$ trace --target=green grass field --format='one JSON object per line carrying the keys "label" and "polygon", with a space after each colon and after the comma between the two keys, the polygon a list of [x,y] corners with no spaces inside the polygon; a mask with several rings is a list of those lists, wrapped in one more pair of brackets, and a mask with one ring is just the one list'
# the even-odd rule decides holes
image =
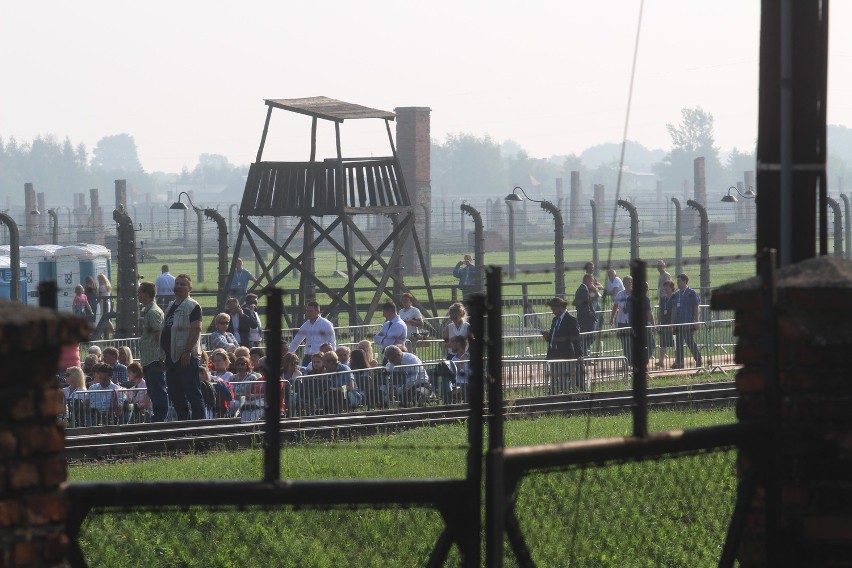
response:
{"label": "green grass field", "polygon": [[[521,269],[513,280],[508,277],[508,251],[487,252],[485,262],[503,267],[504,298],[520,300],[523,284],[527,283],[529,297],[543,299],[554,294],[554,276],[552,268],[524,270],[524,266],[553,264],[553,241],[531,241],[525,243],[516,256]],[[215,297],[206,294],[216,294],[218,265],[214,253],[206,254],[204,262],[204,282],[198,282],[193,243],[165,254],[158,254],[155,260],[149,258],[139,264],[139,272],[147,281],[153,281],[160,272],[160,265],[169,263],[171,274],[187,273],[193,278],[194,293],[205,311],[205,326],[214,315]],[[755,276],[754,243],[734,242],[729,244],[711,246],[710,274],[712,288]],[[444,310],[451,302],[451,287],[458,283],[450,272],[462,253],[432,252],[433,274],[429,281],[441,317],[445,315]],[[649,261],[649,281],[656,282],[657,274],[653,264],[659,257],[673,263],[674,250],[670,243],[672,236],[664,237],[649,237],[641,239],[640,255]],[[332,250],[318,250],[316,254],[316,273],[328,284],[333,287],[346,285],[345,278],[332,276],[338,270],[346,270],[345,259]],[[622,276],[628,273],[629,248],[622,238],[611,251],[611,262]],[[569,248],[573,245],[588,245],[585,241],[566,241],[565,262],[584,262],[591,259],[591,250]],[[420,302],[428,302],[423,276],[417,277],[406,277],[405,281]],[[367,290],[356,293],[358,304],[366,304],[371,300],[375,286],[368,278],[362,277],[356,286]],[[571,294],[582,280],[582,269],[570,269],[565,274],[566,290]],[[700,266],[695,260],[681,268],[690,275],[694,287],[698,287]],[[684,240],[683,252],[684,258],[697,258],[700,254],[698,244]],[[288,275],[280,284],[281,289],[296,291],[300,281]],[[606,266],[610,253],[602,243],[600,251],[600,267]],[[715,261],[715,256],[742,256],[737,260]],[[254,260],[246,260],[245,267],[256,273]],[[340,314],[340,323],[348,322],[348,314]],[[285,306],[291,301],[289,295],[285,295]],[[382,319],[379,312],[372,320]],[[279,266],[282,271],[285,265],[282,261]],[[602,269],[599,278],[606,277]],[[320,297],[321,304],[328,299]]]}
{"label": "green grass field", "polygon": [[[735,496],[734,452],[724,451],[679,458],[534,474],[525,479],[518,490],[517,515],[534,558],[539,566],[713,566],[717,562]],[[233,566],[329,567],[334,566],[423,566],[443,526],[438,512],[417,508],[301,510],[282,509],[209,510],[194,508],[163,513],[146,512],[91,515],[84,525],[81,542],[90,566],[226,567]],[[425,428],[355,441],[307,443],[283,448],[281,466],[283,478],[306,479],[386,478],[457,478],[464,475],[466,429],[462,426]],[[260,479],[262,472],[262,453],[258,450],[151,459],[133,463],[71,466],[70,480]],[[555,417],[510,421],[505,430],[507,447],[587,438],[629,435],[631,429],[629,416]],[[733,410],[692,412],[652,412],[650,424],[653,431],[729,423],[735,420]],[[447,565],[458,566],[460,558],[454,548]],[[507,552],[507,566],[515,565],[511,552]]]}

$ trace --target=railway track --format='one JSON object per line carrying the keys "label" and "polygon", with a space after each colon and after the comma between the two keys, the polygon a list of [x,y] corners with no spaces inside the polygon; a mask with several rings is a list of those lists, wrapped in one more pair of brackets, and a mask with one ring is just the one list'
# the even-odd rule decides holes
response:
{"label": "railway track", "polygon": [[[263,422],[242,423],[235,419],[218,419],[188,422],[172,422],[89,428],[67,429],[65,456],[70,462],[125,459],[211,450],[244,448],[259,444],[263,436]],[[429,406],[327,415],[317,415],[294,418],[282,418],[280,429],[282,443],[297,443],[311,440],[346,439],[395,432],[409,428],[457,423],[466,420],[469,410],[464,406]],[[632,405],[632,392],[628,390],[513,399],[506,401],[507,414],[514,417],[581,413],[614,414],[629,411]],[[737,395],[733,382],[716,382],[691,385],[649,388],[647,397],[649,408],[710,408],[734,405]]]}

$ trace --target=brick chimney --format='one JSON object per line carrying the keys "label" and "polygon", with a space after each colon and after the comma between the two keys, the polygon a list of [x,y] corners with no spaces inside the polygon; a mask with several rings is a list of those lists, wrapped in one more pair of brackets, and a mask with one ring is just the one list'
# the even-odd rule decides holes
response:
{"label": "brick chimney", "polygon": [[[404,180],[414,209],[415,227],[420,244],[428,265],[429,245],[426,241],[427,211],[431,211],[430,145],[430,117],[431,109],[427,107],[399,107],[394,109],[396,115],[396,145]],[[407,276],[416,274],[420,264],[416,257],[413,240],[409,239],[405,244],[403,251],[404,257],[404,272]]]}
{"label": "brick chimney", "polygon": [[[752,451],[741,449],[738,461],[739,474],[753,468],[757,473],[757,485],[739,552],[740,566],[849,566],[852,555],[852,376],[852,261],[827,256],[805,260],[777,271],[777,325],[764,319],[764,296],[758,277],[714,290],[711,302],[712,309],[736,309],[736,362],[742,365],[735,378],[739,396],[737,415],[740,421],[765,421],[770,434]],[[775,382],[769,367],[773,360],[767,339],[775,326],[778,333],[778,351],[775,355],[778,369],[777,394],[773,395]],[[767,540],[766,515],[777,507],[776,530],[771,543]],[[776,433],[777,447],[773,448],[769,436]]]}
{"label": "brick chimney", "polygon": [[56,374],[62,346],[76,343],[87,338],[88,326],[82,318],[59,315],[55,312],[0,300],[0,352],[6,354],[0,379],[0,566],[59,566],[65,558],[69,542],[65,529],[68,513],[68,503],[59,486],[67,480],[67,468],[64,456],[64,428],[58,421],[64,410],[63,395],[57,384]]}

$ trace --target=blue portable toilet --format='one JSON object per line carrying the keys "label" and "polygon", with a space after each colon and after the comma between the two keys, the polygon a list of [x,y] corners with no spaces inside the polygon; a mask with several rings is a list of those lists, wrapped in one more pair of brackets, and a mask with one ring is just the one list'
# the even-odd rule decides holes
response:
{"label": "blue portable toilet", "polygon": [[101,245],[91,244],[77,244],[79,245],[64,246],[55,251],[56,267],[56,275],[58,287],[58,310],[71,312],[75,288],[78,284],[82,284],[89,275],[95,278],[103,272],[112,282],[111,269],[111,254],[109,249]]}
{"label": "blue portable toilet", "polygon": [[[39,306],[38,284],[50,280],[56,281],[56,269],[55,252],[63,247],[59,245],[47,244],[44,245],[29,245],[20,247],[20,254],[21,262],[27,264],[27,294],[22,296],[26,298],[26,303],[30,305]],[[2,245],[0,249],[0,254],[9,254],[9,245]]]}
{"label": "blue portable toilet", "polygon": [[[9,256],[0,256],[0,297],[11,299],[11,289],[12,277],[11,260]],[[22,299],[27,298],[27,287],[26,264],[22,260],[20,265],[21,297]]]}

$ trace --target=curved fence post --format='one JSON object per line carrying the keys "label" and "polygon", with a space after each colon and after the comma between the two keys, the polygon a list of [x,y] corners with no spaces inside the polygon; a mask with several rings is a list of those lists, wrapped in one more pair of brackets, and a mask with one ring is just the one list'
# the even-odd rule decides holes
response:
{"label": "curved fence post", "polygon": [[481,291],[484,272],[485,263],[483,222],[482,217],[479,211],[467,203],[462,203],[460,207],[461,211],[467,213],[472,217],[474,224],[474,254],[477,277],[477,291]]}
{"label": "curved fence post", "polygon": [[118,290],[117,297],[115,335],[119,337],[136,337],[139,312],[139,305],[136,293],[138,278],[135,241],[135,232],[133,222],[124,208],[121,206],[113,211],[113,219],[117,223],[118,251]]}
{"label": "curved fence post", "polygon": [[843,257],[843,229],[842,216],[838,202],[828,195],[826,198],[828,206],[832,209],[834,227],[833,236],[834,256]]}
{"label": "curved fence post", "polygon": [[204,215],[216,223],[218,231],[218,284],[217,305],[220,309],[224,307],[227,296],[227,282],[229,274],[228,257],[228,228],[223,216],[215,209],[207,207],[204,211]]}
{"label": "curved fence post", "polygon": [[700,219],[700,282],[701,294],[705,301],[709,298],[710,288],[709,241],[709,222],[706,208],[701,204],[694,200],[688,200],[687,205],[698,212]]}
{"label": "curved fence post", "polygon": [[636,207],[631,202],[624,200],[618,200],[616,204],[628,212],[630,219],[630,258],[631,260],[640,258],[639,249],[639,226],[638,213]]}
{"label": "curved fence post", "polygon": [[10,300],[15,301],[21,301],[20,264],[20,237],[18,227],[16,223],[10,216],[5,213],[0,213],[0,221],[9,229],[10,257],[10,268],[11,272],[10,291]]}
{"label": "curved fence post", "polygon": [[564,224],[563,217],[559,209],[549,201],[545,200],[540,203],[541,208],[549,212],[553,216],[555,225],[554,230],[555,277],[555,295],[560,296],[565,296],[565,273],[564,250]]}
{"label": "curved fence post", "polygon": [[846,258],[852,258],[852,240],[852,222],[850,222],[850,215],[852,215],[852,211],[850,211],[850,202],[849,197],[841,192],[840,197],[844,203],[845,221],[846,219],[845,228],[845,254]]}

